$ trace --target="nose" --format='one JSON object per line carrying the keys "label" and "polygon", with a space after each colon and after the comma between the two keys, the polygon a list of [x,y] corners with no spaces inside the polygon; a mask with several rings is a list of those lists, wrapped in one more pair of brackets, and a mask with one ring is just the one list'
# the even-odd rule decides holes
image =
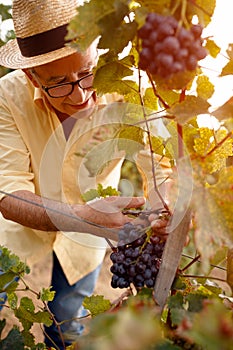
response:
{"label": "nose", "polygon": [[[81,104],[81,103],[85,102],[86,98],[86,91],[81,88],[78,84],[75,84],[72,92],[68,97],[72,102],[73,103]],[[77,81],[78,78],[74,80],[72,81]]]}

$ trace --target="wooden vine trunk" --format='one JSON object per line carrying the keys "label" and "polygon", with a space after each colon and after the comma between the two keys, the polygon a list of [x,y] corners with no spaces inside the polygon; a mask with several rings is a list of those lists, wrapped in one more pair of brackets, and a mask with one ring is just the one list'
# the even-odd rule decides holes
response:
{"label": "wooden vine trunk", "polygon": [[[165,304],[174,280],[179,264],[183,248],[185,244],[190,225],[190,220],[191,216],[189,208],[184,215],[182,219],[174,229],[170,232],[168,232],[168,238],[164,250],[161,264],[154,288],[154,297],[159,306],[163,309]],[[171,225],[172,227],[172,220]]]}

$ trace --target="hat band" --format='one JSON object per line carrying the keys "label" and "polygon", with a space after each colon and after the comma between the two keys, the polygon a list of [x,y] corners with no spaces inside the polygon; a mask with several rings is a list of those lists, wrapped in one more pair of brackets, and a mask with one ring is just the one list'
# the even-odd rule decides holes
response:
{"label": "hat band", "polygon": [[68,23],[59,27],[28,37],[22,38],[16,37],[22,55],[26,57],[32,57],[48,53],[55,50],[59,49],[65,46],[68,41],[65,40],[65,36],[66,36],[68,32],[67,27]]}

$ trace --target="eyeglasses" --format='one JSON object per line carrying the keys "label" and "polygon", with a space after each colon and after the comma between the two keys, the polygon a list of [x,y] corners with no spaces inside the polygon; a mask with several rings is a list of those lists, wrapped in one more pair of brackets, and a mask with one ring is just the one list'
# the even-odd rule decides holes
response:
{"label": "eyeglasses", "polygon": [[73,92],[75,85],[77,85],[81,88],[84,89],[88,89],[92,87],[94,78],[93,73],[91,73],[77,80],[78,81],[64,83],[48,87],[42,86],[42,88],[50,97],[55,98],[64,97],[69,95]]}

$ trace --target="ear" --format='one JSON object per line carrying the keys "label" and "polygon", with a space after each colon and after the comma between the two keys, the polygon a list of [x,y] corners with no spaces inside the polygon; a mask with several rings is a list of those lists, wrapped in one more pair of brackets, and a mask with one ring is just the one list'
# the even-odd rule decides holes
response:
{"label": "ear", "polygon": [[40,87],[38,83],[31,72],[31,70],[29,69],[22,69],[23,71],[27,76],[33,84],[34,86],[38,88]]}

